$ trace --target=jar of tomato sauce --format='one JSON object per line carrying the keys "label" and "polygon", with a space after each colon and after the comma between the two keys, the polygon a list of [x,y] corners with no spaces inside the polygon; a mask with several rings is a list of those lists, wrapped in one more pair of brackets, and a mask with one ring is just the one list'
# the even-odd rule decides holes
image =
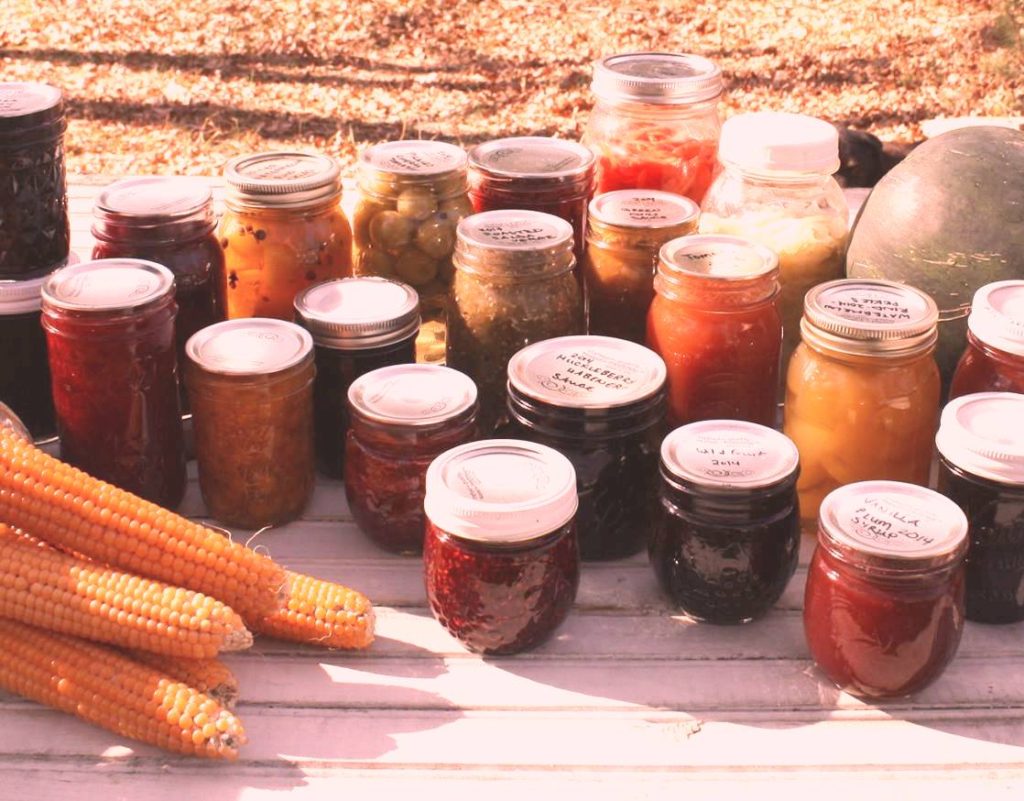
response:
{"label": "jar of tomato sauce", "polygon": [[1024,280],[1006,280],[985,285],[975,292],[968,321],[967,346],[953,375],[950,391],[950,398],[978,392],[998,391],[1024,393]]}
{"label": "jar of tomato sauce", "polygon": [[934,491],[901,482],[871,481],[849,484],[829,494],[821,505],[817,545],[808,570],[804,604],[804,628],[811,655],[826,677],[846,692],[869,698],[888,698],[910,695],[937,680],[957,651],[964,624],[964,558],[967,548],[967,519],[956,504]]}
{"label": "jar of tomato sauce", "polygon": [[21,280],[0,280],[0,401],[8,405],[18,416],[36,439],[52,437],[56,432],[56,422],[51,389],[51,381],[45,332],[41,325],[41,292],[44,278]]}

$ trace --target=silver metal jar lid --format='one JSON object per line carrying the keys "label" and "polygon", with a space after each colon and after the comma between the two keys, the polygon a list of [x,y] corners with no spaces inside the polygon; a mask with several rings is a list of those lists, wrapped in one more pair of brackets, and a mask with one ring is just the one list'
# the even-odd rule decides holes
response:
{"label": "silver metal jar lid", "polygon": [[418,293],[411,287],[398,281],[380,277],[363,276],[325,281],[305,289],[296,296],[294,303],[297,321],[309,331],[318,345],[341,350],[360,350],[394,343],[416,334],[420,325]]}
{"label": "silver metal jar lid", "polygon": [[186,343],[185,351],[188,358],[207,372],[224,375],[251,376],[273,374],[297,365],[312,355],[313,343],[311,335],[302,327],[290,322],[269,318],[243,318],[224,321],[210,325],[193,334]]}
{"label": "silver metal jar lid", "polygon": [[227,203],[236,205],[272,208],[297,208],[326,202],[341,194],[340,168],[335,160],[326,155],[287,151],[277,151],[236,157],[227,163],[224,176],[227,187]]}
{"label": "silver metal jar lid", "polygon": [[123,179],[107,186],[98,197],[93,210],[95,216],[102,217],[113,215],[142,223],[146,222],[161,223],[193,215],[206,209],[212,209],[212,189],[205,183],[195,179],[179,176],[146,176]]}
{"label": "silver metal jar lid", "polygon": [[437,176],[459,170],[465,170],[468,162],[468,157],[465,151],[454,145],[436,140],[401,140],[377,144],[362,152],[359,163],[359,171],[383,174],[394,176],[413,176],[426,177]]}
{"label": "silver metal jar lid", "polygon": [[949,402],[942,412],[939,430],[936,436],[936,447],[943,457],[965,472],[1000,483],[1024,487],[1024,394],[1004,392],[985,392],[961,396]]}
{"label": "silver metal jar lid", "polygon": [[472,169],[492,176],[512,178],[538,177],[548,179],[567,179],[588,174],[593,168],[595,157],[592,151],[579,143],[550,137],[524,137],[503,138],[482,143],[469,151],[469,164]]}
{"label": "silver metal jar lid", "polygon": [[70,264],[51,273],[43,283],[41,292],[43,305],[68,311],[88,313],[93,312],[127,311],[147,305],[172,293],[174,289],[174,276],[165,266],[150,261],[130,258],[112,258]]}
{"label": "silver metal jar lid", "polygon": [[663,105],[682,105],[714,99],[721,94],[723,87],[721,69],[713,62],[699,55],[658,52],[637,52],[608,56],[595,62],[591,89],[598,98],[610,102],[639,102]]}
{"label": "silver metal jar lid", "polygon": [[348,389],[348,401],[353,413],[364,419],[381,424],[416,428],[431,427],[465,415],[477,405],[477,389],[474,381],[462,372],[441,365],[423,364],[404,364],[379,368],[357,378]]}
{"label": "silver metal jar lid", "polygon": [[48,84],[36,82],[0,82],[0,138],[14,137],[27,131],[56,123],[63,125],[63,94],[60,88]]}

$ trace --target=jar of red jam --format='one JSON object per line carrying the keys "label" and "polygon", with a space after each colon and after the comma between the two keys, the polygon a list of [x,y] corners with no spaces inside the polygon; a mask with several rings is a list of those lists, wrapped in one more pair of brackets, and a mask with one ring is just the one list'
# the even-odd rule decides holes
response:
{"label": "jar of red jam", "polygon": [[21,419],[36,439],[52,437],[56,432],[56,423],[51,390],[51,382],[45,333],[41,325],[41,290],[45,277],[25,280],[0,280],[0,401],[8,405]]}
{"label": "jar of red jam", "polygon": [[804,606],[804,629],[812,656],[823,673],[844,691],[869,698],[901,697],[915,692],[936,681],[955,654],[962,634],[964,619],[964,557],[967,547],[967,519],[955,503],[933,491],[914,485],[891,481],[867,481],[847,485],[829,494],[821,505],[817,545],[808,570]]}
{"label": "jar of red jam", "polygon": [[939,454],[938,490],[957,504],[968,517],[970,541],[966,570],[966,614],[969,619],[989,623],[1006,623],[1024,620],[1024,456],[1024,395],[1004,392],[987,392],[963,396],[950,402],[943,411],[936,441]]}
{"label": "jar of red jam", "polygon": [[1024,393],[1024,280],[1006,280],[985,285],[975,292],[968,321],[967,347],[958,364],[951,383],[950,398],[973,393],[995,391]]}
{"label": "jar of red jam", "polygon": [[483,440],[448,450],[431,463],[426,476],[424,563],[427,596],[435,618],[469,650],[487,654],[509,654],[528,650],[544,642],[565,619],[575,599],[579,578],[579,559],[573,518],[577,507],[575,474],[569,460],[546,446],[513,440]]}
{"label": "jar of red jam", "polygon": [[398,281],[367,276],[327,281],[304,290],[295,299],[296,321],[311,333],[315,346],[316,379],[314,386],[314,420],[316,460],[321,473],[333,478],[342,478],[346,436],[349,424],[347,401],[348,390],[354,380],[365,373],[390,365],[415,362],[415,345],[420,326],[419,299],[414,289]]}
{"label": "jar of red jam", "polygon": [[697,620],[727,624],[748,622],[764,615],[781,595],[797,567],[800,539],[800,525],[796,483],[800,460],[795,446],[787,437],[765,426],[741,421],[714,420],[692,423],[673,430],[661,445],[661,505],[649,546],[650,559],[661,588],[675,606]]}
{"label": "jar of red jam", "polygon": [[596,155],[597,193],[634,188],[663,190],[688,197],[700,204],[718,169],[716,153],[721,128],[717,107],[723,84],[720,68],[706,58],[690,54],[642,52],[613,55],[595,62],[592,87],[596,100],[582,140]]}
{"label": "jar of red jam", "polygon": [[179,398],[174,330],[176,311],[173,274],[162,265],[137,259],[105,259],[69,265],[54,272],[42,285],[42,324],[45,329],[62,458],[90,474],[167,508],[175,508],[183,497],[185,486],[185,457]]}
{"label": "jar of red jam", "polygon": [[628,341],[598,336],[569,336],[544,340],[516,352],[508,364],[509,435],[547,445],[567,457],[575,469],[579,504],[576,521],[581,557],[586,560],[613,559],[635,554],[646,546],[657,505],[657,466],[665,413],[665,363],[649,349]]}
{"label": "jar of red jam", "polygon": [[674,239],[661,248],[654,286],[656,293],[648,315],[647,344],[665,360],[668,372],[668,420],[673,426],[706,419],[736,419],[772,426],[776,419],[779,362],[782,332],[776,297],[779,293],[778,260],[771,250],[737,237],[694,235]]}
{"label": "jar of red jam", "polygon": [[348,392],[351,422],[347,437],[344,484],[350,510],[359,528],[373,541],[384,549],[399,553],[418,553],[422,551],[425,522],[423,508],[426,472],[432,460],[445,451],[474,439],[476,432],[476,388],[471,379],[456,370],[438,365],[408,364],[376,369],[355,380]]}

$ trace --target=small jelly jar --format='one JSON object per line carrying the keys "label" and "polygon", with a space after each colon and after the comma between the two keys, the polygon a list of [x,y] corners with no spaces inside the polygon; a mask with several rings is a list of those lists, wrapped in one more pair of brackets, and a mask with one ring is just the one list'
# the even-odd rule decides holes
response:
{"label": "small jelly jar", "polygon": [[657,467],[665,413],[665,364],[656,354],[644,347],[624,340],[594,336],[569,336],[545,340],[524,348],[514,355],[508,364],[508,435],[550,446],[568,458],[576,473],[579,504],[576,521],[581,557],[585,560],[615,559],[635,554],[646,546],[657,505]]}
{"label": "small jelly jar", "polygon": [[805,633],[812,657],[824,674],[844,691],[871,699],[907,696],[936,681],[956,653],[964,625],[964,557],[967,547],[967,520],[956,504],[933,491],[901,482],[871,481],[849,484],[829,494],[822,503],[817,544],[808,570],[803,615]]}
{"label": "small jelly jar", "polygon": [[206,327],[187,342],[186,382],[192,410],[199,483],[202,496],[211,515],[224,524],[252,529],[298,519],[310,499],[315,483],[313,440],[313,384],[315,372],[312,337],[304,328],[286,321],[264,318],[229,320]]}
{"label": "small jelly jar", "polygon": [[936,442],[939,453],[938,490],[957,504],[968,517],[970,541],[966,571],[966,614],[969,620],[990,623],[1006,623],[1024,620],[1024,395],[1015,393],[987,392],[962,396],[950,402],[943,411]]}
{"label": "small jelly jar", "polygon": [[967,323],[967,346],[954,372],[950,390],[950,398],[978,392],[998,391],[1024,393],[1024,280],[1006,280],[985,285],[976,291]]}
{"label": "small jelly jar", "polygon": [[106,259],[73,264],[55,271],[42,285],[42,324],[46,332],[53,397],[59,433],[61,458],[90,474],[165,507],[175,508],[185,492],[185,452],[179,400],[178,375],[174,330],[176,311],[173,274],[160,264],[134,259]]}
{"label": "small jelly jar", "polygon": [[579,583],[579,558],[573,520],[577,504],[575,475],[569,460],[545,446],[513,440],[482,440],[446,451],[431,463],[426,476],[424,563],[427,596],[435,618],[469,650],[487,654],[509,654],[528,650],[544,642],[563,621],[571,609]]}
{"label": "small jelly jar", "polygon": [[375,277],[355,277],[324,282],[301,292],[295,299],[296,321],[311,333],[315,346],[316,379],[314,386],[314,420],[316,461],[320,472],[332,478],[342,478],[349,418],[347,403],[348,390],[354,380],[365,373],[390,365],[415,362],[415,342],[420,329],[419,302],[416,291],[401,282]]}
{"label": "small jelly jar", "polygon": [[50,373],[45,333],[41,325],[41,290],[45,277],[25,280],[0,280],[0,401],[6,404],[19,416],[34,438],[39,439],[52,437],[56,432],[56,421],[52,397]]}
{"label": "small jelly jar", "polygon": [[692,423],[673,430],[661,445],[661,509],[650,540],[649,557],[662,590],[675,606],[697,620],[722,624],[745,623],[764,615],[782,594],[798,564],[800,538],[800,524],[796,483],[799,467],[798,449],[787,437],[765,426],[742,421],[714,420]]}
{"label": "small jelly jar", "polygon": [[422,552],[425,521],[423,507],[427,467],[442,452],[475,439],[476,430],[476,387],[468,376],[441,365],[409,364],[379,368],[355,380],[348,392],[351,423],[347,435],[344,484],[350,510],[359,528],[380,547],[396,553],[418,553]]}

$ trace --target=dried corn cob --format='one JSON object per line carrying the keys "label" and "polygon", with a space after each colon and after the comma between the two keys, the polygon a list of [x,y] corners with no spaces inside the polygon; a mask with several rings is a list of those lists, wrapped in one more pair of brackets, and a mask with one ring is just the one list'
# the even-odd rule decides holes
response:
{"label": "dried corn cob", "polygon": [[72,714],[122,735],[180,753],[213,758],[234,758],[245,737],[240,721],[215,701],[194,689],[107,647],[35,628],[13,621],[0,619],[0,687],[25,697]]}
{"label": "dried corn cob", "polygon": [[251,628],[258,633],[277,638],[335,648],[364,648],[373,641],[375,617],[372,605],[364,595],[341,585],[288,571],[290,589],[285,608],[267,616],[247,621]]}
{"label": "dried corn cob", "polygon": [[227,666],[217,659],[193,659],[163,655],[145,651],[131,650],[126,652],[129,657],[153,668],[207,695],[228,709],[233,709],[239,696],[239,688],[236,677]]}

